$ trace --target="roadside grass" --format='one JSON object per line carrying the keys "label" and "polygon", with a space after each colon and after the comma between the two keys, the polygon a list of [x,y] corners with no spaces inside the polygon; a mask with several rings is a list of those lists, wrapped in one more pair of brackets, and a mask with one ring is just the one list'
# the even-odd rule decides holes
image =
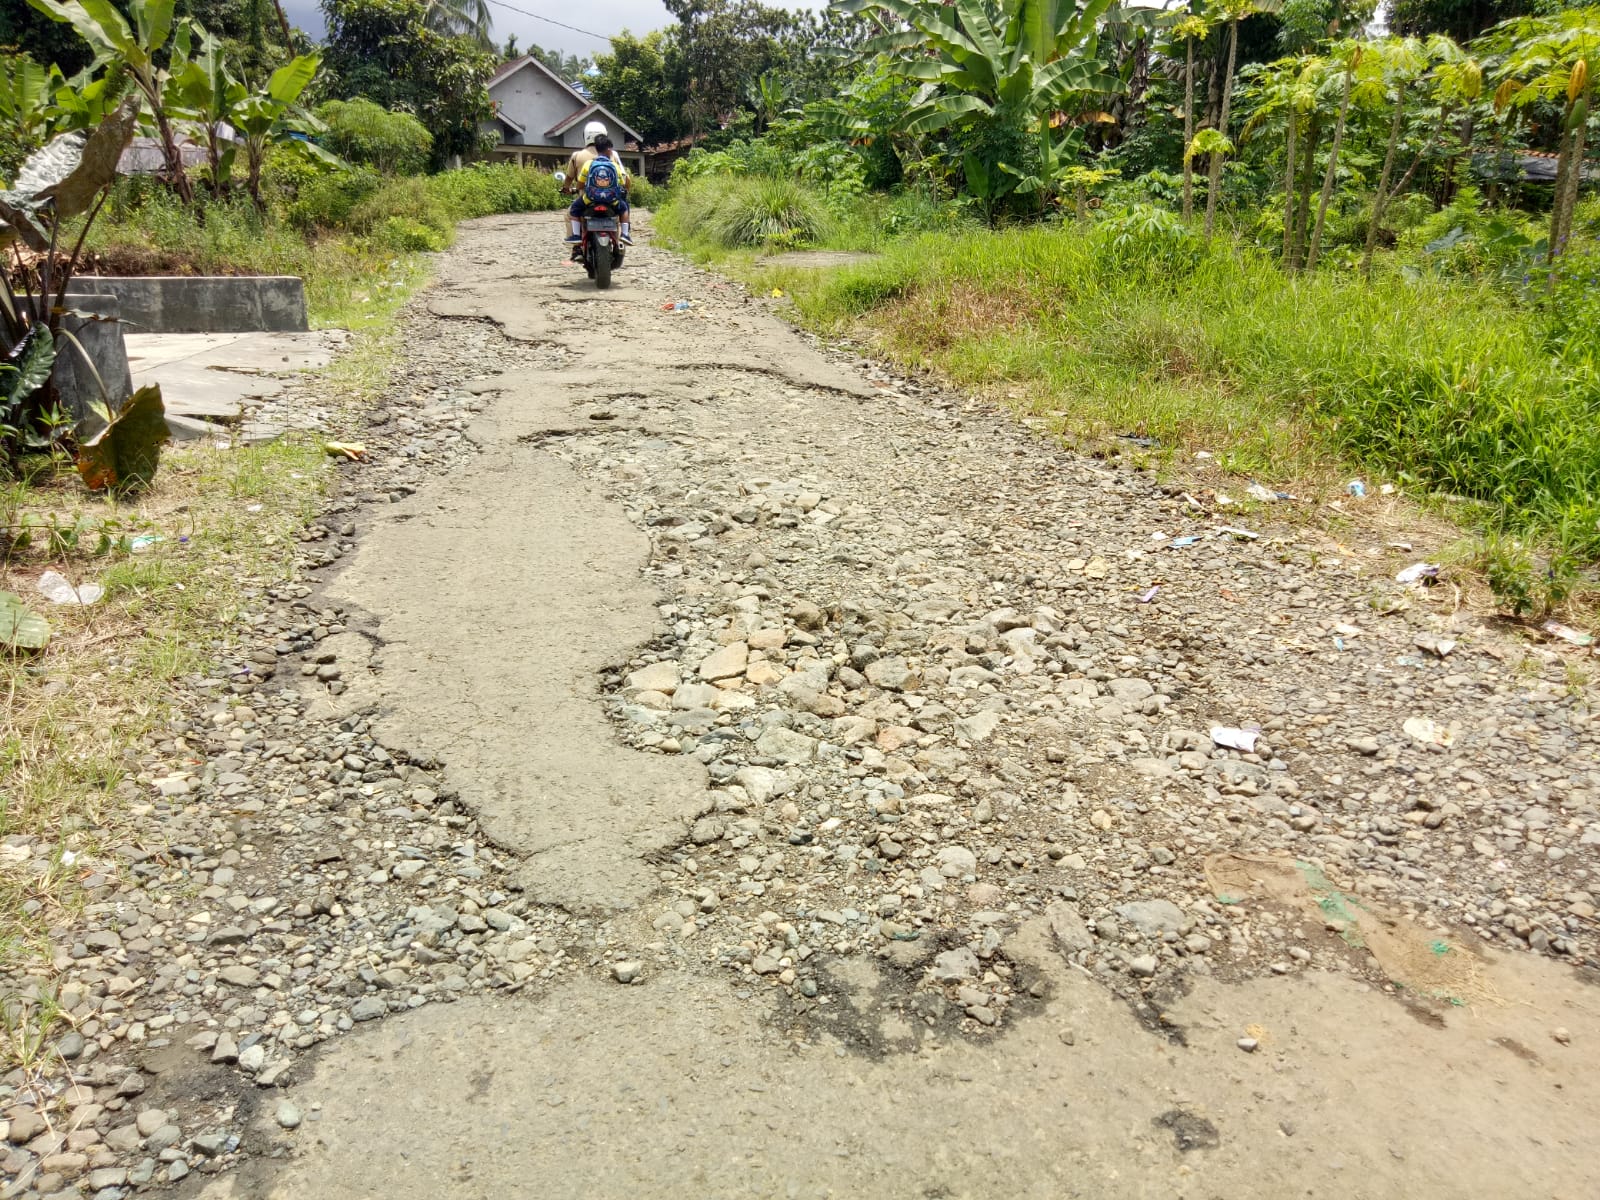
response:
{"label": "roadside grass", "polygon": [[[359,329],[382,324],[396,305],[385,301],[409,294],[426,272],[417,254],[395,250],[366,238],[332,235],[313,239],[245,201],[206,204],[199,210],[186,209],[160,192],[135,202],[109,206],[88,239],[84,274],[254,274],[295,275],[304,278],[312,327]],[[93,280],[80,276],[78,287],[88,291]]]}
{"label": "roadside grass", "polygon": [[[126,835],[128,818],[147,802],[135,778],[143,742],[170,719],[173,681],[207,670],[240,632],[239,620],[252,596],[292,575],[297,530],[314,516],[330,477],[329,459],[317,438],[292,435],[266,444],[222,449],[195,443],[168,446],[153,488],[127,500],[87,493],[69,473],[49,472],[0,486],[0,516],[11,534],[22,528],[72,530],[72,538],[35,536],[24,546],[0,539],[0,589],[15,592],[52,623],[52,641],[43,653],[30,657],[0,656],[0,840],[21,834],[51,845],[51,869],[39,878],[12,864],[0,871],[0,971],[13,977],[49,964],[48,931],[81,904],[76,883]],[[369,404],[389,385],[399,353],[392,315],[420,274],[411,272],[365,307],[365,324],[322,374],[326,397],[343,406]],[[32,1045],[49,1004],[0,998],[0,1057],[17,1066]],[[76,584],[93,581],[105,586],[105,599],[84,608],[50,605],[35,590],[39,574],[54,568]],[[101,528],[111,533],[111,547],[98,554]],[[161,539],[136,550],[131,535]]]}
{"label": "roadside grass", "polygon": [[1105,445],[1126,434],[1157,438],[1166,464],[1190,473],[1201,450],[1226,471],[1278,489],[1329,496],[1370,471],[1489,536],[1468,559],[1518,615],[1539,615],[1548,608],[1593,609],[1600,547],[1600,329],[1578,327],[1560,304],[1527,301],[1487,282],[1403,270],[1391,261],[1369,284],[1344,271],[1290,279],[1256,251],[1220,238],[1208,249],[1181,233],[1142,240],[1108,224],[923,235],[895,241],[873,260],[818,271],[742,254],[721,259],[761,291],[782,290],[803,323],[821,332],[864,339],[902,367],[932,370],[960,385],[1013,406],[1069,441]]}

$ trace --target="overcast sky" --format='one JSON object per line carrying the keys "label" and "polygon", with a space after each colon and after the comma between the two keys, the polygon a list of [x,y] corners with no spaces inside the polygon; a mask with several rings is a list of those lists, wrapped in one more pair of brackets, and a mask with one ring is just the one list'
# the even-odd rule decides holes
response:
{"label": "overcast sky", "polygon": [[[587,0],[582,5],[552,0],[509,0],[517,8],[529,13],[540,13],[569,25],[601,35],[615,34],[625,28],[638,35],[673,23],[661,0]],[[507,36],[514,32],[521,47],[531,43],[583,57],[603,52],[608,48],[603,37],[590,36],[512,11],[491,0],[496,43],[503,44]],[[322,37],[323,23],[317,0],[284,0],[284,7],[292,23],[316,37]],[[821,8],[826,0],[766,0],[783,8]]]}

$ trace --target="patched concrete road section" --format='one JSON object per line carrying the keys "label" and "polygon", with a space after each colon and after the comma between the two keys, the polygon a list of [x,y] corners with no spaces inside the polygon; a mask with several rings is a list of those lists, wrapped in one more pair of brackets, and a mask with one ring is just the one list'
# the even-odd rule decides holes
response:
{"label": "patched concrete road section", "polygon": [[[1122,1004],[1025,933],[1038,958],[1024,964],[1049,997],[995,1042],[923,1041],[885,1013],[895,979],[860,971],[822,1036],[779,1009],[739,999],[723,983],[677,974],[628,986],[588,979],[536,999],[434,1006],[337,1045],[296,1099],[310,1119],[298,1130],[300,1157],[284,1169],[260,1160],[202,1192],[204,1200],[344,1200],[425,1195],[463,1200],[723,1197],[888,1198],[1246,1198],[1579,1197],[1590,1195],[1592,1122],[1600,1078],[1562,1073],[1545,1060],[1552,1020],[1600,1037],[1591,1001],[1559,969],[1538,968],[1536,988],[1507,1005],[1452,1016],[1446,1028],[1425,1028],[1390,998],[1342,976],[1318,973],[1233,986],[1207,981],[1168,1013],[1187,1046],[1141,1028]],[[1247,1026],[1259,1045],[1250,1053],[1237,1044]]]}
{"label": "patched concrete road section", "polygon": [[536,238],[526,261],[501,255],[504,223],[486,222],[465,233],[452,270],[428,302],[437,314],[493,321],[511,337],[563,349],[564,364],[553,370],[513,370],[478,388],[495,400],[471,434],[484,453],[471,472],[440,480],[382,514],[328,595],[372,615],[377,644],[368,681],[354,680],[345,707],[378,703],[384,736],[397,751],[439,759],[492,838],[525,859],[515,877],[537,901],[581,911],[611,911],[638,903],[656,883],[646,859],[681,839],[687,823],[708,809],[704,773],[695,762],[636,753],[617,745],[596,700],[599,671],[624,660],[658,631],[657,597],[639,578],[650,544],[621,511],[540,446],[545,439],[625,426],[662,438],[682,435],[671,406],[692,404],[699,376],[716,370],[749,373],[792,391],[865,396],[869,389],[797,339],[788,327],[756,308],[725,322],[672,320],[651,283],[648,248],[602,293]]}
{"label": "patched concrete road section", "polygon": [[[983,403],[816,346],[741,289],[644,245],[604,294],[563,263],[556,216],[475,222],[448,256],[428,306],[489,350],[480,373],[435,389],[439,404],[483,401],[469,435],[481,450],[416,489],[368,496],[364,530],[327,594],[344,616],[321,647],[342,676],[305,675],[319,715],[376,713],[378,736],[400,760],[434,761],[506,859],[509,883],[455,888],[448,916],[339,892],[361,958],[326,981],[356,1005],[338,1036],[245,1090],[225,1118],[242,1148],[184,1183],[207,1200],[567,1197],[1322,1198],[1592,1197],[1600,1002],[1592,968],[1596,729],[1554,654],[1519,668],[1489,631],[1397,583],[1379,548],[1338,549],[1256,512],[1248,535],[1150,475],[1071,455]],[[354,873],[438,904],[421,867],[369,873],[365,859],[406,852],[407,828],[356,826]],[[284,925],[286,989],[322,969],[315,946]],[[286,991],[220,1018],[243,1032],[302,1005]],[[1420,711],[1459,734],[1432,744],[1407,731]],[[411,997],[412,979],[444,960],[450,976]]]}

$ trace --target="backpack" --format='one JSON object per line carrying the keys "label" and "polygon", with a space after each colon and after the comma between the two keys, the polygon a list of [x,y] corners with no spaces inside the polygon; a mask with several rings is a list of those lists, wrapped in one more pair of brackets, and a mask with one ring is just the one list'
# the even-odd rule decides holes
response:
{"label": "backpack", "polygon": [[590,205],[602,205],[614,206],[621,202],[623,195],[619,170],[614,162],[606,158],[595,158],[589,165],[584,190],[585,200]]}

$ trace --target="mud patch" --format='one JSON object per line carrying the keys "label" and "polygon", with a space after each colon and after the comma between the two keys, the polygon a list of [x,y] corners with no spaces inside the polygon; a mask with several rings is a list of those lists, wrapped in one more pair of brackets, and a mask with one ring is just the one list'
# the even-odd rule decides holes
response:
{"label": "mud patch", "polygon": [[1405,918],[1382,911],[1368,901],[1352,896],[1314,864],[1284,856],[1228,852],[1205,859],[1205,875],[1217,900],[1229,905],[1254,904],[1281,910],[1313,923],[1334,936],[1326,940],[1355,971],[1380,978],[1416,999],[1456,1006],[1477,1003],[1505,1003],[1487,980],[1482,960],[1448,930],[1422,928]]}
{"label": "mud patch", "polygon": [[1222,1141],[1215,1124],[1204,1118],[1180,1108],[1174,1108],[1151,1120],[1153,1125],[1172,1134],[1176,1148],[1182,1153],[1219,1148]]}

